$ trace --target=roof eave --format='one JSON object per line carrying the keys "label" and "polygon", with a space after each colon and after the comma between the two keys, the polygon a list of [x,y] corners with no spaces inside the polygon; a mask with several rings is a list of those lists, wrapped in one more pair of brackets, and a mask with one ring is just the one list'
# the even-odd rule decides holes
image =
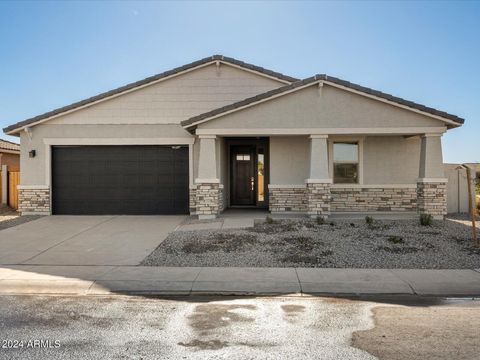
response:
{"label": "roof eave", "polygon": [[459,127],[463,125],[464,119],[451,114],[428,107],[388,94],[345,81],[340,79],[323,74],[320,74],[285,86],[280,88],[271,90],[255,96],[196,116],[181,122],[181,125],[187,130],[202,123],[215,119],[246,108],[254,106],[260,103],[265,102],[301,89],[321,82],[336,87],[344,88],[345,90],[357,93],[363,96],[369,97],[411,111],[419,113],[425,116],[431,117],[446,123],[448,129]]}
{"label": "roof eave", "polygon": [[298,79],[251,64],[232,58],[221,55],[214,55],[173,69],[146,78],[88,98],[71,104],[16,123],[7,127],[3,128],[3,132],[8,135],[15,135],[27,127],[34,126],[51,119],[60,116],[91,106],[99,102],[104,101],[123,94],[140,89],[171,78],[196,69],[200,67],[208,66],[216,62],[222,63],[256,73],[261,76],[270,78],[286,84],[297,81]]}

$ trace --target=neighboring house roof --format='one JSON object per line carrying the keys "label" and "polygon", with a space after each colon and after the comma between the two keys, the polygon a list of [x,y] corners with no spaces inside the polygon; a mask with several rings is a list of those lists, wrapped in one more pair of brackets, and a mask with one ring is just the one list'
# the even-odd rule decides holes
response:
{"label": "neighboring house roof", "polygon": [[270,100],[277,97],[303,88],[321,82],[342,87],[346,89],[379,99],[430,115],[440,118],[445,120],[454,126],[459,126],[464,123],[464,119],[454,115],[404,99],[353,83],[323,74],[319,74],[266,92],[207,112],[190,118],[181,122],[181,125],[186,128],[192,127],[198,124],[226,114],[240,110],[247,107],[253,106],[258,103]]}
{"label": "neighboring house roof", "polygon": [[267,69],[232,58],[221,55],[214,55],[164,72],[126,85],[71,104],[19,122],[4,128],[3,131],[8,134],[27,126],[44,121],[52,117],[84,106],[136,88],[183,72],[210,63],[221,62],[242,68],[280,81],[287,84],[300,80],[268,69]]}
{"label": "neighboring house roof", "polygon": [[4,150],[11,152],[20,152],[20,145],[16,143],[1,139],[0,140],[0,151],[1,153],[3,149]]}

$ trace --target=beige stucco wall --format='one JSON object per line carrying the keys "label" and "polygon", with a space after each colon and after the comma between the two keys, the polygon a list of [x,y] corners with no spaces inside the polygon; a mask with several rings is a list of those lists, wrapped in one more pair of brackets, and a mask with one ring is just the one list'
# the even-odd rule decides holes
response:
{"label": "beige stucco wall", "polygon": [[443,122],[388,104],[340,89],[325,85],[320,93],[318,86],[314,85],[309,87],[245,109],[199,124],[198,129],[234,129],[287,128],[291,129],[302,128],[341,128],[432,127],[446,126]]}
{"label": "beige stucco wall", "polygon": [[284,84],[274,80],[223,64],[218,68],[212,64],[160,82],[97,104],[93,106],[50,120],[51,124],[143,124],[176,124],[193,116],[278,87]]}
{"label": "beige stucco wall", "polygon": [[[104,139],[108,138],[119,139],[125,139],[166,138],[180,138],[191,139],[193,136],[178,125],[143,125],[139,124],[134,126],[122,125],[52,125],[42,124],[32,128],[32,136],[31,140],[25,132],[21,133],[21,149],[20,165],[22,170],[21,181],[21,185],[45,185],[46,171],[46,146],[43,139],[53,139],[57,138],[62,139],[68,138],[81,139]],[[28,153],[31,150],[36,150],[36,156],[30,159]]]}
{"label": "beige stucco wall", "polygon": [[309,139],[304,136],[293,136],[287,137],[279,136],[270,138],[270,184],[281,185],[292,185],[299,184],[303,185],[308,177],[309,165]]}
{"label": "beige stucco wall", "polygon": [[4,153],[0,153],[0,166],[3,165],[7,165],[9,170],[12,171],[19,171],[20,167],[20,157],[18,154]]}
{"label": "beige stucco wall", "polygon": [[[189,138],[194,137],[179,125],[180,121],[204,112],[283,85],[283,83],[246,71],[222,63],[219,69],[214,65],[209,65],[172,78],[62,116],[32,127],[32,140],[22,131],[21,136],[22,154],[21,158],[22,174],[21,181],[22,185],[45,185],[46,162],[44,138]],[[194,146],[194,177],[197,173],[198,155],[198,139]],[[37,157],[28,158],[28,151],[36,149]]]}
{"label": "beige stucco wall", "polygon": [[363,163],[364,161],[363,172],[364,184],[415,184],[419,176],[420,152],[420,137],[405,138],[401,136],[378,137],[372,136],[370,137],[365,137],[363,144]]}
{"label": "beige stucco wall", "polygon": [[[363,156],[362,155],[363,184],[369,185],[386,184],[415,184],[419,176],[420,150],[420,137],[405,138],[401,136],[370,136],[368,137],[350,137],[351,140],[361,140]],[[270,183],[277,185],[302,185],[309,177],[309,164],[310,160],[309,147],[309,138],[304,136],[278,136],[270,138]],[[342,139],[339,137],[330,137],[329,142]],[[332,161],[331,153],[328,160]]]}

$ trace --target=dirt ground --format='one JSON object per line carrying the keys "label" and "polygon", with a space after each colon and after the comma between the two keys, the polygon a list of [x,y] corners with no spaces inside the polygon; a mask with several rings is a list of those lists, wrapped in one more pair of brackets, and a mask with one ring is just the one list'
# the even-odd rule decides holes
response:
{"label": "dirt ground", "polygon": [[480,359],[480,338],[479,334],[480,324],[480,307],[467,307],[463,306],[453,307],[379,307],[373,309],[375,327],[369,330],[358,331],[353,334],[352,341],[353,346],[366,351],[383,360],[424,360],[428,359],[445,360],[465,360]]}

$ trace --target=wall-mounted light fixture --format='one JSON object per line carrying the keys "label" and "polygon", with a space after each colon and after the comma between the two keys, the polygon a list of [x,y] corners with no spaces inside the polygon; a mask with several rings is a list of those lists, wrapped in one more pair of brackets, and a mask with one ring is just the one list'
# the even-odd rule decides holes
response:
{"label": "wall-mounted light fixture", "polygon": [[30,158],[34,158],[36,155],[36,150],[32,150],[30,151],[29,152],[29,156]]}

